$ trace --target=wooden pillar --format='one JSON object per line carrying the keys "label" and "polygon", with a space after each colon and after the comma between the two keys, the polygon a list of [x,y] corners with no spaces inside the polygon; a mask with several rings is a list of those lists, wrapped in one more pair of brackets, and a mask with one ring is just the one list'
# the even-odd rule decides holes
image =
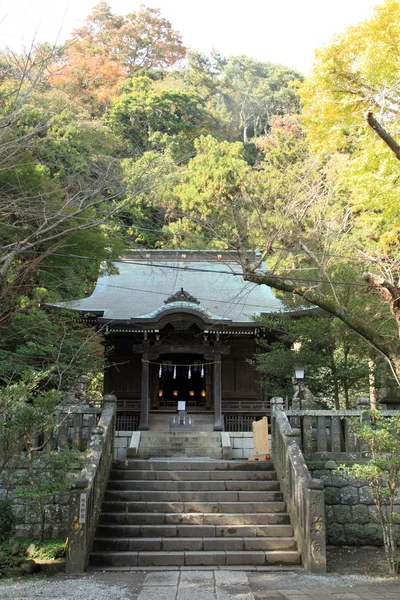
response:
{"label": "wooden pillar", "polygon": [[221,385],[221,353],[215,353],[214,358],[213,386],[214,405],[215,415],[214,427],[214,431],[223,431],[222,412]]}
{"label": "wooden pillar", "polygon": [[150,373],[149,355],[146,351],[142,355],[142,365],[141,388],[141,409],[139,426],[139,430],[149,430],[149,371]]}

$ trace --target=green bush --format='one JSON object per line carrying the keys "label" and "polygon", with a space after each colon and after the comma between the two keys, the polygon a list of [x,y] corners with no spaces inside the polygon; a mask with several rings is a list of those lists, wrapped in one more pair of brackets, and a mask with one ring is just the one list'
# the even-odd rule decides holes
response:
{"label": "green bush", "polygon": [[9,538],[13,531],[14,525],[14,515],[11,502],[8,500],[2,500],[0,503],[0,541],[3,541]]}
{"label": "green bush", "polygon": [[0,571],[4,572],[9,570],[18,569],[28,559],[32,559],[36,561],[49,561],[61,559],[65,558],[65,540],[56,539],[43,542],[35,540],[26,540],[18,538],[11,538],[7,540],[0,542]]}

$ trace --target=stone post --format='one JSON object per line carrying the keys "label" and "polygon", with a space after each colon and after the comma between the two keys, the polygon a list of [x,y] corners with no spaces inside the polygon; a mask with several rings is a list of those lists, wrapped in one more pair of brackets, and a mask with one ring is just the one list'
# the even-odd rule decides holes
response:
{"label": "stone post", "polygon": [[361,421],[365,422],[369,422],[370,418],[370,416],[368,412],[370,409],[370,401],[368,397],[359,397],[356,402],[357,410],[363,411],[362,412],[361,417]]}
{"label": "stone post", "polygon": [[215,419],[214,426],[214,431],[223,431],[222,414],[221,384],[221,353],[215,353],[214,358],[213,388],[214,402]]}
{"label": "stone post", "polygon": [[[117,403],[117,396],[113,394],[105,394],[103,397],[103,409],[105,408],[106,404],[109,404],[115,407],[115,425],[116,423]],[[115,427],[112,433],[112,450],[114,453]]]}
{"label": "stone post", "polygon": [[271,407],[271,413],[272,415],[275,410],[283,410],[284,402],[284,401],[282,397],[272,397],[270,401]]}
{"label": "stone post", "polygon": [[306,492],[305,507],[306,513],[305,517],[306,549],[306,556],[304,556],[304,565],[306,569],[314,573],[326,573],[326,543],[325,518],[324,485],[322,481],[311,479],[306,483]]}
{"label": "stone post", "polygon": [[[370,408],[370,399],[367,397],[359,397],[356,402],[357,410],[361,410],[360,422],[367,424],[371,423],[371,417],[369,412]],[[366,443],[361,442],[361,440],[358,440],[358,451],[362,452],[366,452],[368,449]]]}
{"label": "stone post", "polygon": [[283,410],[284,402],[283,397],[272,397],[270,401],[271,409],[271,453],[273,457],[276,456],[276,442],[275,429],[276,425],[275,420],[275,411]]}
{"label": "stone post", "polygon": [[149,418],[149,374],[150,368],[149,359],[149,355],[146,351],[142,356],[142,367],[141,390],[141,409],[139,426],[139,430],[149,430],[149,426],[148,422]]}
{"label": "stone post", "polygon": [[81,477],[74,482],[71,489],[70,496],[70,512],[69,521],[71,525],[68,537],[66,564],[66,574],[83,573],[87,565],[88,553],[87,540],[88,540],[86,512],[83,519],[82,508],[82,500],[86,500],[88,481],[85,477]]}

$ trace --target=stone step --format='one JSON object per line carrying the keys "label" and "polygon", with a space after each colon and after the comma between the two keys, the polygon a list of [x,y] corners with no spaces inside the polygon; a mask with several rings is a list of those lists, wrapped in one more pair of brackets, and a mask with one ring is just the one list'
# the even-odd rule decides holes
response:
{"label": "stone step", "polygon": [[[289,517],[272,462],[223,461],[219,457],[215,459],[180,457],[170,459],[157,457],[149,460],[137,459],[115,461],[103,503],[90,561],[92,568],[110,568],[198,566],[297,565],[302,563]],[[160,442],[144,449],[143,454],[168,454],[176,452],[194,453],[203,451],[212,454],[212,444],[200,444],[196,449],[191,441],[184,445],[174,442],[175,438],[168,438],[172,440],[168,448]]]}
{"label": "stone step", "polygon": [[217,448],[222,446],[221,441],[216,440],[211,442],[205,439],[203,440],[192,440],[188,441],[178,440],[174,439],[161,440],[163,441],[151,440],[141,441],[139,447],[142,448],[164,448],[172,445],[180,448],[193,447],[213,447]]}
{"label": "stone step", "polygon": [[203,503],[217,503],[221,502],[225,503],[248,502],[265,503],[277,501],[282,501],[282,493],[279,491],[237,491],[233,490],[215,491],[165,491],[131,490],[110,490],[105,492],[104,502],[145,502],[150,503],[154,502]]}
{"label": "stone step", "polygon": [[246,471],[269,471],[274,470],[272,461],[230,461],[216,460],[212,461],[198,460],[189,461],[184,459],[167,460],[152,460],[128,459],[126,460],[118,460],[114,461],[114,469],[123,470],[175,471]]}
{"label": "stone step", "polygon": [[282,524],[290,524],[290,519],[288,513],[282,512],[266,512],[256,513],[252,512],[248,513],[243,512],[235,513],[210,513],[200,512],[184,513],[168,512],[158,513],[144,512],[128,513],[124,510],[120,512],[105,512],[104,507],[99,520],[100,525],[150,525],[154,526],[159,525],[213,525],[221,527],[244,525],[259,525],[264,526]]}
{"label": "stone step", "polygon": [[103,502],[103,510],[106,512],[119,512],[134,513],[138,512],[161,513],[194,513],[198,512],[227,513],[262,513],[266,510],[269,512],[283,512],[287,509],[284,501],[257,502],[236,501],[228,502],[197,502],[189,501],[185,502],[141,501],[134,502],[124,501],[106,501]]}
{"label": "stone step", "polygon": [[179,538],[167,537],[116,538],[102,537],[96,537],[93,547],[94,552],[104,551],[105,552],[131,552],[140,551],[154,552],[201,551],[240,551],[244,552],[256,550],[269,551],[273,550],[286,551],[297,550],[297,544],[293,537],[248,537],[244,538],[240,537],[183,537]]}
{"label": "stone step", "polygon": [[222,449],[217,451],[211,450],[206,450],[202,451],[201,449],[185,450],[179,451],[175,449],[171,448],[171,449],[161,451],[157,449],[151,450],[143,450],[139,449],[137,454],[139,458],[145,459],[158,458],[180,458],[184,457],[195,458],[199,458],[201,457],[213,459],[218,459],[222,457]]}
{"label": "stone step", "polygon": [[266,525],[227,525],[223,526],[209,525],[120,525],[110,524],[108,525],[99,525],[97,533],[100,538],[110,538],[157,537],[222,537],[226,538],[235,537],[270,537],[274,538],[281,537],[289,537],[293,536],[293,528],[290,524]]}
{"label": "stone step", "polygon": [[160,442],[157,442],[153,440],[149,440],[144,443],[141,442],[139,448],[142,449],[151,449],[155,447],[158,449],[165,449],[169,447],[182,448],[195,448],[199,447],[204,448],[221,448],[222,444],[220,443],[211,443],[206,440],[190,441],[186,442],[182,441],[176,441],[172,439],[172,440]]}
{"label": "stone step", "polygon": [[146,440],[150,439],[159,440],[163,440],[168,438],[173,439],[182,439],[188,441],[195,439],[212,441],[221,439],[221,432],[203,432],[197,431],[193,432],[189,431],[181,432],[183,431],[153,431],[147,432],[143,431],[141,434],[141,440]]}
{"label": "stone step", "polygon": [[131,480],[142,481],[211,481],[218,481],[222,480],[227,481],[276,481],[277,477],[276,473],[273,469],[264,471],[260,470],[245,471],[242,465],[242,470],[228,471],[221,472],[219,471],[206,471],[174,470],[173,472],[162,470],[134,469],[113,469],[110,474],[110,479],[114,480],[133,481]]}
{"label": "stone step", "polygon": [[108,490],[120,490],[161,491],[165,492],[172,491],[222,491],[226,490],[247,491],[279,491],[280,487],[278,481],[262,480],[253,480],[249,481],[245,480],[191,480],[187,481],[173,480],[116,480],[110,479],[108,483]]}
{"label": "stone step", "polygon": [[291,551],[192,551],[170,552],[98,552],[92,553],[89,565],[99,567],[107,567],[112,566],[116,567],[151,566],[181,566],[254,565],[290,565],[301,564],[301,557],[298,551]]}

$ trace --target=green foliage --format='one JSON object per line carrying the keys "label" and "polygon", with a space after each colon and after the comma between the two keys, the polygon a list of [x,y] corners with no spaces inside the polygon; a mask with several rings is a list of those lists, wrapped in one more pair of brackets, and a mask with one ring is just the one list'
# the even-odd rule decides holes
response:
{"label": "green foliage", "polygon": [[261,352],[255,356],[258,369],[266,375],[268,383],[268,393],[272,396],[293,396],[292,380],[295,366],[301,365],[305,368],[306,376],[305,384],[317,399],[335,408],[351,408],[356,398],[360,395],[368,393],[368,356],[369,348],[339,320],[324,316],[304,316],[298,319],[287,317],[263,319],[267,330],[276,336],[275,341],[269,342],[260,339]]}
{"label": "green foliage", "polygon": [[136,77],[123,87],[125,93],[113,101],[108,120],[110,125],[127,143],[134,156],[141,156],[145,151],[156,150],[160,151],[170,147],[174,148],[174,155],[178,158],[188,158],[193,152],[193,140],[198,136],[209,131],[211,127],[207,114],[201,105],[201,98],[196,94],[187,90],[165,90],[157,91],[148,77]]}
{"label": "green foliage", "polygon": [[64,557],[65,553],[65,540],[47,540],[40,542],[34,539],[27,540],[18,538],[11,538],[5,541],[0,541],[0,571],[5,571],[6,575],[10,570],[20,567],[27,558],[39,561],[48,561],[57,560]]}
{"label": "green foliage", "polygon": [[384,255],[393,249],[397,258],[399,222],[398,199],[399,171],[397,158],[367,124],[366,111],[372,109],[381,123],[397,139],[400,133],[398,82],[399,78],[400,32],[399,26],[400,8],[398,0],[385,0],[376,7],[373,17],[349,28],[341,36],[336,36],[331,44],[318,51],[312,76],[306,79],[299,90],[303,105],[302,117],[312,146],[321,154],[337,152],[346,157],[338,177],[340,185],[346,188],[354,208],[354,219],[364,238],[364,248],[371,252],[377,251]]}
{"label": "green foliage", "polygon": [[52,438],[54,430],[59,426],[59,416],[56,409],[61,399],[60,393],[53,389],[45,390],[40,387],[48,378],[49,373],[26,372],[21,380],[0,389],[0,482],[8,489],[12,489],[15,496],[31,502],[39,507],[41,518],[41,541],[44,537],[45,525],[45,504],[52,496],[68,489],[73,479],[73,471],[81,466],[84,454],[72,450],[52,451]]}
{"label": "green foliage", "polygon": [[369,422],[359,422],[353,421],[351,425],[352,430],[358,438],[364,444],[369,461],[365,464],[357,464],[350,467],[342,465],[339,470],[354,478],[366,481],[371,491],[378,513],[382,529],[386,556],[390,573],[394,574],[398,572],[400,567],[399,536],[395,526],[400,516],[396,512],[395,499],[400,495],[400,415],[396,415],[389,418],[376,411],[370,413],[371,418]]}
{"label": "green foliage", "polygon": [[204,99],[208,110],[214,117],[216,124],[215,135],[220,138],[235,141],[241,140],[246,144],[250,138],[255,138],[268,132],[273,115],[282,115],[299,112],[300,105],[297,93],[291,83],[302,78],[299,73],[280,65],[252,60],[246,56],[240,56],[225,58],[215,53],[208,57],[196,52],[190,52],[188,68],[185,79]]}
{"label": "green foliage", "polygon": [[46,390],[41,388],[41,384],[48,378],[49,373],[43,373],[25,372],[20,380],[0,388],[0,450],[1,461],[0,466],[0,475],[6,478],[14,476],[12,462],[19,459],[21,451],[25,450],[30,457],[44,446],[38,441],[39,435],[50,435],[57,422],[56,409],[61,400],[61,395],[54,389]]}
{"label": "green foliage", "polygon": [[12,533],[15,521],[11,501],[4,499],[0,501],[0,542],[8,539]]}
{"label": "green foliage", "polygon": [[42,381],[42,385],[65,391],[72,388],[79,377],[89,371],[94,372],[102,372],[104,363],[104,353],[101,335],[88,327],[84,326],[77,315],[68,311],[46,311],[26,299],[26,304],[21,310],[13,314],[6,327],[0,327],[2,334],[0,346],[0,381],[4,382],[16,380],[22,377],[27,369],[33,369],[37,371],[47,371],[46,380]]}

